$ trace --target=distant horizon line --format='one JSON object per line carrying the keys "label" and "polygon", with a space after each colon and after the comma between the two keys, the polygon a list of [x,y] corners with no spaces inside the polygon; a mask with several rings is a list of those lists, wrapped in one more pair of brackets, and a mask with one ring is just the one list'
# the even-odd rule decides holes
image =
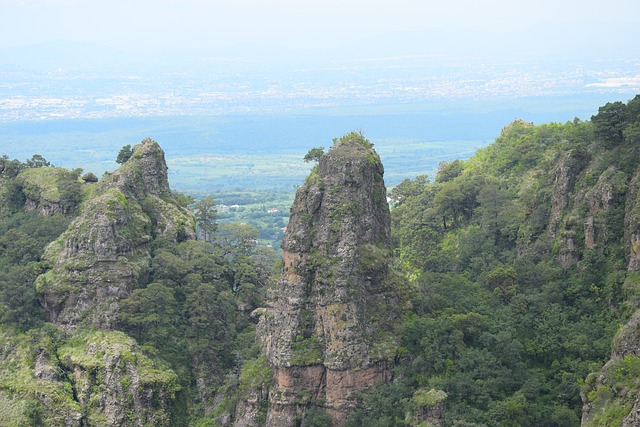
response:
{"label": "distant horizon line", "polygon": [[[472,57],[476,56],[499,57],[509,56],[516,57],[544,54],[553,55],[605,57],[627,55],[640,57],[640,47],[629,41],[640,35],[640,28],[629,26],[621,28],[607,22],[602,23],[577,21],[570,23],[544,23],[520,29],[500,31],[494,28],[483,30],[452,26],[447,28],[383,32],[323,45],[293,45],[273,39],[255,40],[240,40],[224,44],[202,44],[202,40],[178,42],[164,45],[123,44],[122,42],[99,40],[81,40],[65,37],[47,40],[34,40],[21,43],[0,43],[0,51],[26,50],[50,46],[100,48],[114,53],[154,55],[166,53],[229,52],[241,52],[240,56],[258,57],[279,54],[285,56],[315,56],[360,54],[364,56],[403,57],[411,56],[428,57],[457,56]],[[594,27],[615,28],[616,31],[600,31],[596,39],[592,33]]]}

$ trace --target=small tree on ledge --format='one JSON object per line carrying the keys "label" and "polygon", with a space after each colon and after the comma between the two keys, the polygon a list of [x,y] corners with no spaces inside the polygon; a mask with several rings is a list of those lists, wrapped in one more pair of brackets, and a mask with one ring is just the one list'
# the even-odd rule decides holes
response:
{"label": "small tree on ledge", "polygon": [[126,145],[121,149],[117,156],[116,161],[119,165],[124,163],[132,157],[133,151],[131,145]]}
{"label": "small tree on ledge", "polygon": [[316,147],[311,149],[310,149],[304,157],[304,161],[307,162],[318,162],[320,158],[324,155],[324,147]]}

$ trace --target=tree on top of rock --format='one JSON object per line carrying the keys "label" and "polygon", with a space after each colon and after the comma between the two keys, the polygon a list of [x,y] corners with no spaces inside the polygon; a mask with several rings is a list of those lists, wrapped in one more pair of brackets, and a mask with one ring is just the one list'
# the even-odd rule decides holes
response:
{"label": "tree on top of rock", "polygon": [[132,156],[133,154],[133,149],[130,144],[123,146],[117,156],[116,161],[118,164],[122,164],[129,160]]}
{"label": "tree on top of rock", "polygon": [[320,158],[324,155],[324,147],[320,146],[322,147],[315,147],[309,150],[305,156],[304,157],[304,161],[307,162],[318,162]]}

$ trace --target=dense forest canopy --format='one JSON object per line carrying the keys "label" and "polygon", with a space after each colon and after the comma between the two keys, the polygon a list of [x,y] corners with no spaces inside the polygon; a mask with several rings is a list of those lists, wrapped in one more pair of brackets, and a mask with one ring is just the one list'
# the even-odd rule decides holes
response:
{"label": "dense forest canopy", "polygon": [[[633,404],[603,389],[592,390],[594,375],[610,357],[614,336],[639,307],[640,265],[634,244],[640,216],[637,194],[640,188],[640,98],[626,102],[603,105],[591,120],[535,125],[518,119],[505,127],[499,137],[468,160],[442,163],[435,177],[420,176],[403,182],[390,191],[394,267],[407,295],[391,381],[359,396],[361,404],[346,421],[349,426],[428,425],[420,416],[442,402],[438,421],[447,426],[580,426],[584,396],[604,410],[590,425],[620,425]],[[237,401],[250,390],[268,390],[271,374],[254,340],[256,318],[250,314],[264,305],[266,290],[274,283],[279,263],[273,249],[256,245],[258,231],[245,224],[217,225],[212,198],[191,205],[203,225],[199,240],[149,237],[145,272],[121,303],[112,333],[85,328],[67,331],[48,323],[35,284],[36,278],[54,267],[45,254],[45,247],[59,237],[97,193],[98,179],[52,166],[37,154],[25,163],[0,157],[0,339],[5,345],[0,357],[0,415],[12,425],[63,425],[64,414],[80,411],[87,425],[104,425],[99,402],[83,401],[72,373],[75,365],[88,366],[98,360],[77,362],[90,343],[113,341],[139,356],[173,397],[164,425],[195,426],[232,425]],[[632,400],[639,384],[622,374],[615,387],[626,390]],[[50,376],[33,373],[42,356],[56,366]],[[323,414],[311,409],[301,425],[323,425]],[[624,368],[630,377],[640,371],[640,358],[630,358]],[[45,380],[58,384],[48,399],[41,398]],[[156,222],[155,211],[142,201],[140,211]],[[125,166],[132,152],[129,147],[117,156]]]}
{"label": "dense forest canopy", "polygon": [[626,269],[630,261],[628,219],[633,208],[627,200],[635,198],[634,180],[640,155],[640,96],[627,103],[606,104],[590,121],[535,126],[519,119],[507,126],[493,144],[478,151],[470,160],[442,163],[433,182],[424,176],[402,182],[390,192],[396,208],[391,212],[396,264],[413,286],[412,311],[407,314],[394,382],[362,397],[368,410],[355,413],[352,425],[405,425],[405,414],[417,389],[435,389],[447,392],[446,425],[564,426],[579,425],[582,406],[580,393],[589,372],[598,370],[610,355],[612,337],[634,310],[637,274]]}

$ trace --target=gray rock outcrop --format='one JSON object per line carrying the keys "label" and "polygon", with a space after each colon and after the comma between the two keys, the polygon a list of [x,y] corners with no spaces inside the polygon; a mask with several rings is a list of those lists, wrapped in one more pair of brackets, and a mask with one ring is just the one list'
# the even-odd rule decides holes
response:
{"label": "gray rock outcrop", "polygon": [[156,236],[162,236],[170,240],[177,241],[195,238],[195,224],[191,214],[176,204],[169,188],[164,154],[156,142],[146,139],[134,147],[132,157],[117,170],[106,176],[97,184],[93,195],[82,206],[80,215],[73,221],[68,230],[47,248],[44,256],[54,267],[38,278],[36,285],[42,304],[48,315],[49,321],[66,329],[71,329],[79,325],[110,329],[113,325],[119,308],[118,302],[129,295],[148,271],[150,260],[150,244]]}
{"label": "gray rock outcrop", "polygon": [[273,385],[271,389],[266,423],[270,426],[294,426],[311,407],[327,413],[332,426],[342,426],[349,411],[355,405],[353,394],[390,379],[388,362],[396,350],[391,328],[397,316],[399,301],[389,268],[390,222],[381,161],[363,135],[352,133],[336,141],[327,154],[320,158],[318,166],[298,190],[291,211],[291,217],[283,242],[284,269],[276,287],[268,294],[268,306],[262,315],[258,327],[258,335],[267,359],[273,370]]}

